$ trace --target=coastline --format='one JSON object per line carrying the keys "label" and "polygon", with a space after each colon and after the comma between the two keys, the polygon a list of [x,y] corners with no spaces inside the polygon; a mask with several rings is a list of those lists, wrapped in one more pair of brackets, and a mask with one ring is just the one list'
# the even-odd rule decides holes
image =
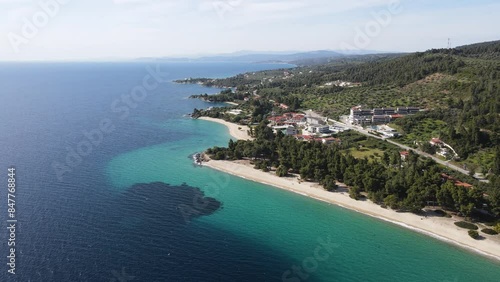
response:
{"label": "coastline", "polygon": [[211,160],[202,164],[207,167],[249,180],[282,189],[358,212],[372,217],[377,218],[443,241],[495,260],[500,262],[500,236],[492,236],[480,233],[486,239],[480,240],[475,240],[469,236],[467,230],[453,224],[461,219],[457,218],[451,218],[431,216],[425,217],[410,213],[400,213],[390,209],[383,208],[367,199],[357,201],[349,197],[349,194],[345,186],[340,186],[339,192],[329,192],[325,190],[316,183],[306,182],[299,183],[297,177],[291,177],[281,178],[270,172],[269,173],[254,169],[251,165],[245,163],[245,161],[219,161]]}
{"label": "coastline", "polygon": [[229,130],[230,135],[234,138],[238,140],[253,140],[253,138],[248,134],[249,126],[239,125],[225,121],[221,119],[206,117],[200,117],[199,120],[203,120],[208,121],[215,122],[226,126]]}
{"label": "coastline", "polygon": [[[359,201],[350,198],[346,187],[341,185],[339,190],[343,192],[329,192],[325,190],[316,183],[306,182],[299,183],[296,177],[291,177],[281,178],[270,172],[268,173],[255,169],[244,161],[219,161],[212,160],[205,162],[204,166],[240,177],[249,180],[289,191],[308,197],[335,205],[395,224],[400,226],[460,247],[491,259],[500,261],[500,236],[492,236],[479,232],[486,239],[480,240],[475,240],[469,236],[466,229],[460,228],[453,223],[459,220],[459,218],[434,217],[424,217],[410,213],[399,213],[393,210],[383,208],[367,199]],[[253,139],[247,133],[248,127],[241,126],[219,119],[204,117],[199,119],[220,123],[229,128],[229,132],[235,139],[242,140],[249,140]]]}

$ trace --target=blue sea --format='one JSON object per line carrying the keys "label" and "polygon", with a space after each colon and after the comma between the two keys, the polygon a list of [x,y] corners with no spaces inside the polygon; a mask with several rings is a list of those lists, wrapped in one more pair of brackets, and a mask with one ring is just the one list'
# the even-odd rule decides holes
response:
{"label": "blue sea", "polygon": [[[209,147],[226,145],[230,137],[225,126],[184,117],[194,109],[221,106],[187,98],[192,94],[217,93],[219,89],[177,84],[172,80],[193,77],[225,77],[244,72],[292,67],[288,65],[232,63],[172,63],[137,62],[133,63],[0,63],[0,281],[291,281],[499,281],[500,264],[456,247],[394,225],[325,203],[194,165],[190,156]],[[8,273],[9,267],[7,185],[7,168],[16,167],[16,191],[15,274]]]}

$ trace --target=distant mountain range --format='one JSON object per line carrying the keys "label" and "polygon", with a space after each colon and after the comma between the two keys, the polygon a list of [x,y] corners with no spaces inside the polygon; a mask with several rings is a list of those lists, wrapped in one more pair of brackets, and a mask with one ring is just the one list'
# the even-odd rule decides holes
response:
{"label": "distant mountain range", "polygon": [[332,58],[337,58],[345,56],[354,55],[379,54],[384,53],[377,51],[365,51],[351,50],[343,51],[319,50],[318,51],[296,52],[291,51],[289,52],[263,52],[243,51],[227,54],[223,54],[211,56],[206,56],[195,58],[177,58],[173,57],[153,58],[141,58],[138,60],[156,60],[178,62],[239,62],[262,63],[268,63],[272,62],[276,63],[293,63],[299,61],[314,60]]}

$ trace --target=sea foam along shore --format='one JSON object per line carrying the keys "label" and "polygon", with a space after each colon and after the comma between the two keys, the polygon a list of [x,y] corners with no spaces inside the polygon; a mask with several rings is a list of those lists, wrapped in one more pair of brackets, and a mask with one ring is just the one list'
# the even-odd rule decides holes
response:
{"label": "sea foam along shore", "polygon": [[[458,227],[453,223],[461,219],[456,218],[434,217],[424,217],[410,213],[399,213],[390,209],[386,209],[368,200],[362,201],[357,201],[350,198],[344,185],[343,192],[329,192],[325,190],[316,183],[304,182],[299,183],[296,177],[281,178],[277,176],[272,172],[267,173],[253,168],[248,162],[242,161],[216,161],[212,160],[204,164],[208,167],[234,175],[249,180],[287,190],[299,194],[336,205],[387,221],[441,240],[453,244],[496,260],[500,261],[500,236],[493,236],[482,234],[485,238],[484,240],[475,240],[468,235],[467,230]],[[216,119],[212,119],[202,118],[206,120],[218,122],[229,127],[231,135],[237,139],[249,139],[248,133],[244,137],[237,128],[240,126],[231,123]]]}

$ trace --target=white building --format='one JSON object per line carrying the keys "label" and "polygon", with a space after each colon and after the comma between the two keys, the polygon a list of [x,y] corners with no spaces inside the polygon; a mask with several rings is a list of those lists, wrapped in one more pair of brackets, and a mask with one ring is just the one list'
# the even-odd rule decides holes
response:
{"label": "white building", "polygon": [[330,126],[329,128],[330,132],[336,133],[341,132],[345,132],[343,131],[350,130],[340,126]]}
{"label": "white building", "polygon": [[401,136],[400,135],[400,133],[396,130],[386,125],[376,126],[377,130],[376,131],[384,135],[384,137],[390,138],[395,137]]}
{"label": "white building", "polygon": [[309,133],[312,134],[323,134],[330,133],[330,127],[327,125],[309,125],[308,130]]}
{"label": "white building", "polygon": [[282,133],[288,136],[298,135],[298,130],[293,126],[289,125],[286,125],[282,126],[274,126],[273,129],[274,133],[278,133],[279,131],[284,132]]}
{"label": "white building", "polygon": [[228,111],[228,114],[235,115],[240,115],[242,112],[242,110],[238,109],[233,109],[235,110]]}
{"label": "white building", "polygon": [[447,158],[449,155],[449,150],[446,148],[441,148],[440,150],[435,153],[439,156],[441,156]]}
{"label": "white building", "polygon": [[323,120],[323,119],[315,117],[309,116],[307,116],[306,119],[307,123],[311,125],[323,125],[327,123]]}

